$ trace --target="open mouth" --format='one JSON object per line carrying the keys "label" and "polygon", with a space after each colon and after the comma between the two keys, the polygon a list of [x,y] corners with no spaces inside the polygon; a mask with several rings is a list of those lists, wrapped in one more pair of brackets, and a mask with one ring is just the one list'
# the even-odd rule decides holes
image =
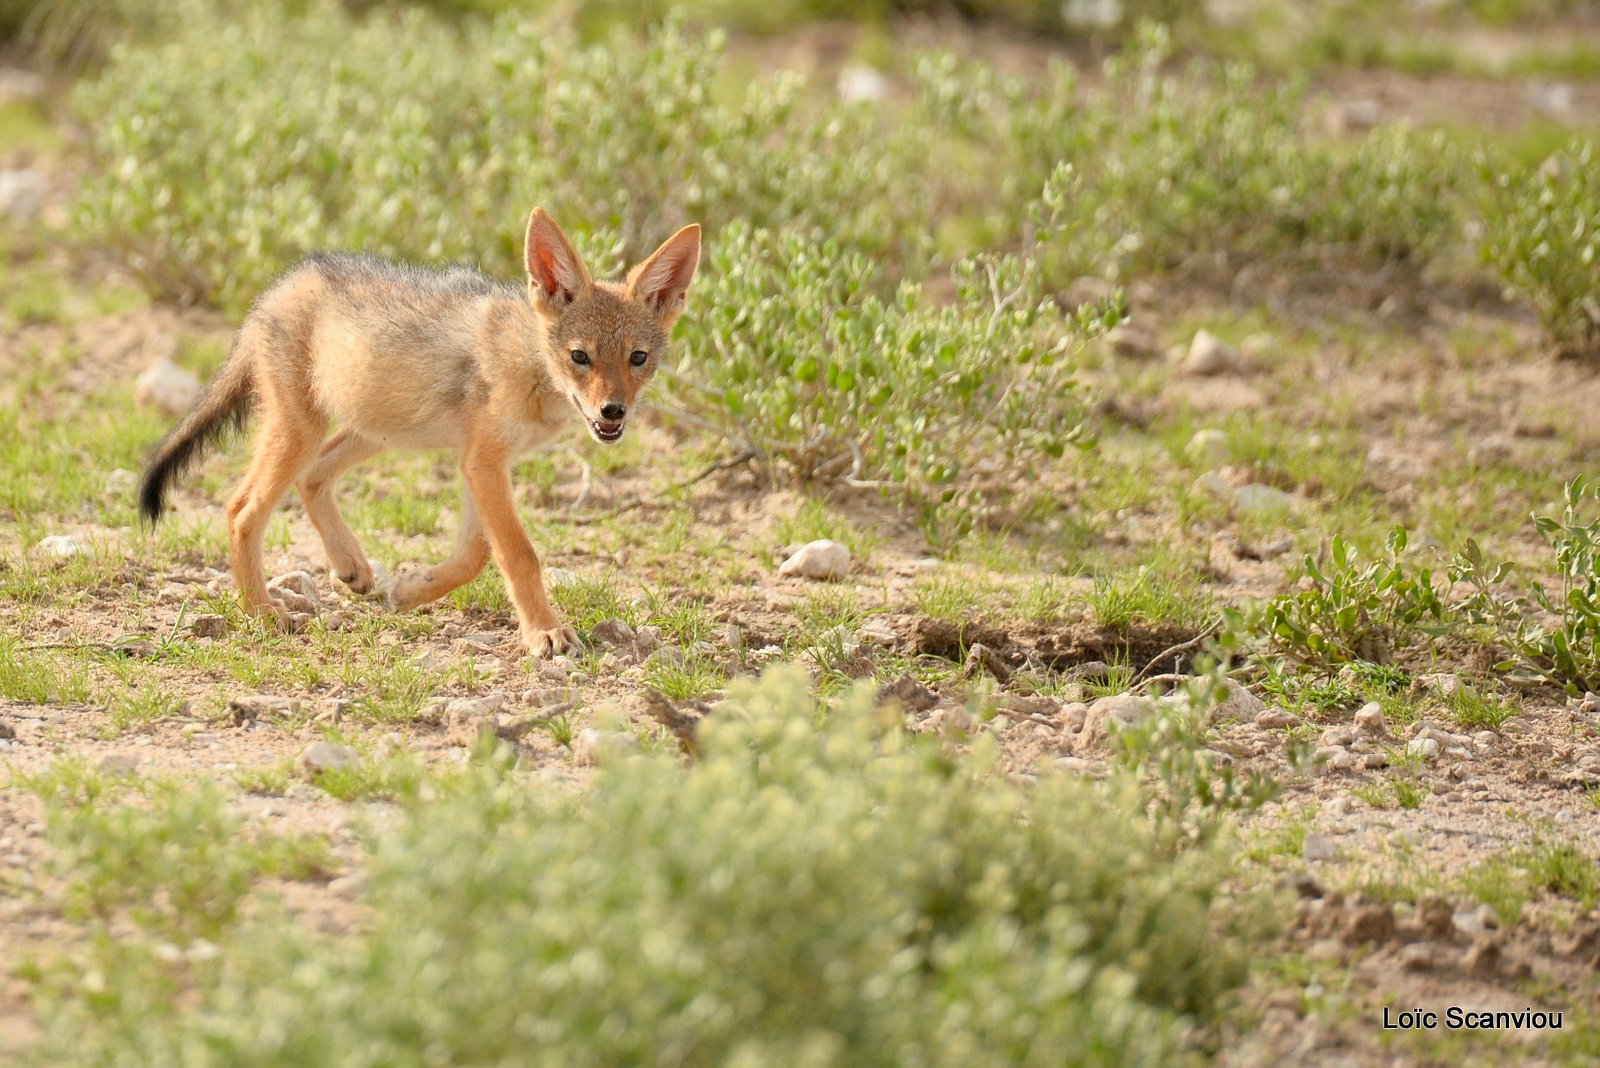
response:
{"label": "open mouth", "polygon": [[591,431],[596,439],[604,443],[613,443],[621,439],[625,428],[623,422],[619,421],[614,422],[599,420],[594,420],[589,423]]}

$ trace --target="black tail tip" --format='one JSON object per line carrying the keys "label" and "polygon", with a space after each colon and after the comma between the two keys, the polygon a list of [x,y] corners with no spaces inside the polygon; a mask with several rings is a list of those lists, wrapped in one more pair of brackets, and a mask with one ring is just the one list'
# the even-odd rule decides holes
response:
{"label": "black tail tip", "polygon": [[165,509],[164,491],[167,472],[161,465],[151,468],[146,474],[141,484],[139,494],[139,511],[146,521],[153,526],[158,523]]}

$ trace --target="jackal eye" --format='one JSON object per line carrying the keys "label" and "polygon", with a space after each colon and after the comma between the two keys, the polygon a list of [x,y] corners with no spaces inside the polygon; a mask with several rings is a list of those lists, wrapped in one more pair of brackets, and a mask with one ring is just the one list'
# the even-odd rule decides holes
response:
{"label": "jackal eye", "polygon": [[631,365],[635,367],[641,367],[648,361],[648,353],[643,350],[636,350],[631,353],[630,360]]}
{"label": "jackal eye", "polygon": [[590,364],[590,358],[587,352],[581,349],[573,349],[570,354],[572,361],[576,364],[582,366],[586,366]]}

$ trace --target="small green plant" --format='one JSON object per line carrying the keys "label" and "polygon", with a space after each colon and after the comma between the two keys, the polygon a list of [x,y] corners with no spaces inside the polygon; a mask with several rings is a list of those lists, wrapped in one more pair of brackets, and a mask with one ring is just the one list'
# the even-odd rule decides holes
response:
{"label": "small green plant", "polygon": [[687,650],[680,653],[658,653],[645,663],[642,684],[659,691],[669,699],[701,698],[723,687],[727,678],[725,671],[709,656],[695,650]]}
{"label": "small green plant", "polygon": [[1382,663],[1419,641],[1442,633],[1447,626],[1447,606],[1428,569],[1413,570],[1401,559],[1409,538],[1404,527],[1395,527],[1387,537],[1384,558],[1367,561],[1338,534],[1332,539],[1326,566],[1308,554],[1302,564],[1307,578],[1300,589],[1272,598],[1254,619],[1230,610],[1231,622],[1261,638],[1274,651],[1309,665],[1334,666],[1356,660]]}
{"label": "small green plant", "polygon": [[1581,475],[1565,485],[1565,507],[1560,517],[1534,516],[1534,527],[1552,550],[1558,585],[1553,592],[1537,581],[1530,583],[1527,597],[1505,594],[1500,587],[1511,571],[1510,564],[1489,562],[1476,542],[1470,539],[1451,567],[1451,580],[1469,585],[1470,593],[1462,600],[1461,611],[1469,620],[1484,627],[1489,637],[1509,648],[1513,657],[1497,666],[1503,670],[1518,668],[1577,693],[1600,687],[1600,516],[1595,510],[1600,488]]}
{"label": "small green plant", "polygon": [[1487,694],[1464,684],[1449,695],[1447,704],[1456,723],[1463,728],[1498,731],[1518,713],[1515,706],[1491,694]]}
{"label": "small green plant", "polygon": [[1219,666],[1211,667],[1165,698],[1146,698],[1152,705],[1151,713],[1134,726],[1116,733],[1115,761],[1124,769],[1152,777],[1159,785],[1152,791],[1154,815],[1183,827],[1187,833],[1203,837],[1214,833],[1230,813],[1258,808],[1278,795],[1282,785],[1273,777],[1252,768],[1242,776],[1206,748],[1210,711],[1225,699],[1231,687],[1241,685],[1229,679]]}
{"label": "small green plant", "polygon": [[1084,598],[1100,626],[1124,632],[1136,624],[1177,627],[1198,625],[1210,607],[1209,597],[1191,584],[1172,578],[1150,567],[1141,567],[1136,570],[1095,575],[1092,589]]}
{"label": "small green plant", "polygon": [[1482,252],[1485,261],[1498,270],[1507,285],[1532,303],[1553,346],[1563,355],[1600,360],[1600,225],[1600,183],[1591,142],[1576,140],[1535,167],[1498,171],[1490,161],[1482,163],[1488,192]]}

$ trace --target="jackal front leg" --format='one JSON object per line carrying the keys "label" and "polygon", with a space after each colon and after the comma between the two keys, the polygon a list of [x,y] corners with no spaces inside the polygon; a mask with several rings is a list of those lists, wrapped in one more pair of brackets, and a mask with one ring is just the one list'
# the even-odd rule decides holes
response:
{"label": "jackal front leg", "polygon": [[519,620],[522,639],[528,651],[539,658],[579,648],[575,630],[561,623],[546,596],[539,559],[518,516],[513,497],[508,456],[496,451],[469,452],[463,459],[463,474],[495,561],[505,577]]}

